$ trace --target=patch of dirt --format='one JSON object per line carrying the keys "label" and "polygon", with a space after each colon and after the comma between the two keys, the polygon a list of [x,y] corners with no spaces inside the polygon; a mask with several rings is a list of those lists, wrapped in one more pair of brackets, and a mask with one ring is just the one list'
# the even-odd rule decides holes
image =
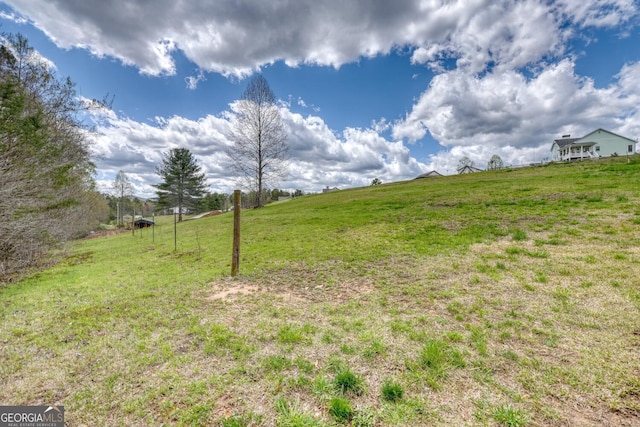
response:
{"label": "patch of dirt", "polygon": [[226,418],[234,414],[237,403],[233,397],[228,395],[223,395],[217,399],[212,413],[216,418]]}
{"label": "patch of dirt", "polygon": [[564,417],[571,425],[578,426],[591,426],[596,425],[606,427],[613,427],[638,426],[639,419],[631,414],[629,417],[628,414],[619,414],[601,407],[596,407],[592,408],[587,405],[576,403],[564,405],[563,412]]}
{"label": "patch of dirt", "polygon": [[[224,300],[233,298],[234,296],[243,295],[249,295],[254,294],[259,292],[258,286],[248,284],[244,283],[240,283],[232,286],[225,289],[218,290],[218,291],[208,296],[206,299],[211,301],[216,300]],[[219,284],[214,283],[215,287],[220,287]]]}
{"label": "patch of dirt", "polygon": [[279,300],[287,302],[314,302],[332,300],[347,300],[370,294],[374,291],[374,286],[369,280],[364,279],[361,281],[349,280],[339,283],[325,284],[311,283],[306,285],[302,284],[298,286],[289,284],[269,282],[260,284],[249,281],[237,282],[222,281],[210,282],[211,287],[207,292],[206,300],[211,301],[221,300],[230,301],[241,297],[262,294],[268,294],[273,296],[275,300]]}

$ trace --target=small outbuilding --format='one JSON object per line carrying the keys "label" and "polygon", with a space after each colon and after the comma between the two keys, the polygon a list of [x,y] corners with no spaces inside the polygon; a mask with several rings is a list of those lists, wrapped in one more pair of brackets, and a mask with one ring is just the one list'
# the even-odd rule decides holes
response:
{"label": "small outbuilding", "polygon": [[441,174],[435,170],[432,170],[432,171],[425,173],[422,174],[416,177],[415,179],[429,178],[440,177],[443,175]]}
{"label": "small outbuilding", "polygon": [[458,172],[458,174],[467,174],[479,172],[482,172],[483,170],[470,165],[465,165],[463,166],[457,170]]}
{"label": "small outbuilding", "polygon": [[139,229],[144,228],[150,227],[156,224],[153,220],[151,220],[143,218],[141,218],[134,221],[134,227]]}

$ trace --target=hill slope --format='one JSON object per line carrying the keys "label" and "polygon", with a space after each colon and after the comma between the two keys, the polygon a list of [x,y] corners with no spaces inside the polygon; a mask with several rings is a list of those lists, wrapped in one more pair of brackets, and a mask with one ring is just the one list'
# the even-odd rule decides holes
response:
{"label": "hill slope", "polygon": [[625,158],[411,181],[304,197],[242,213],[241,278],[229,279],[233,217],[229,214],[178,224],[176,252],[172,220],[166,217],[155,230],[80,241],[62,264],[0,290],[2,379],[0,404],[64,404],[71,425],[329,425],[350,422],[354,425],[634,425],[640,423],[640,316],[640,160],[635,156],[629,164]]}

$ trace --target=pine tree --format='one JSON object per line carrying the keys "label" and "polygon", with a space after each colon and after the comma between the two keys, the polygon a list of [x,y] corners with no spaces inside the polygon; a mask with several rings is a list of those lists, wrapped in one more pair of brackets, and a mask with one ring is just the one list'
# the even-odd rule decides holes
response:
{"label": "pine tree", "polygon": [[206,193],[206,178],[195,158],[189,150],[185,148],[175,148],[163,154],[162,165],[156,169],[156,172],[164,181],[156,185],[159,205],[167,207],[171,207],[178,210],[179,217],[178,220],[182,222],[182,215],[184,210],[188,208],[196,208],[199,199]]}

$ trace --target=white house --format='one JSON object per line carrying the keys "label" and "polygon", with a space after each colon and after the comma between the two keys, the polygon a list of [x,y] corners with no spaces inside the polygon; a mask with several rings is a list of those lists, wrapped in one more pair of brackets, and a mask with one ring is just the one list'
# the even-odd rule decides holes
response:
{"label": "white house", "polygon": [[565,135],[560,139],[554,140],[551,149],[551,161],[566,161],[622,155],[633,154],[636,152],[636,141],[600,128],[580,138],[571,138],[570,135]]}
{"label": "white house", "polygon": [[322,190],[323,193],[334,192],[332,191],[337,191],[340,190],[336,187],[331,188],[328,186],[327,186]]}
{"label": "white house", "polygon": [[186,207],[183,206],[182,209],[178,208],[180,207],[176,207],[170,208],[170,213],[173,214],[180,214],[180,211],[182,210],[182,214],[188,214],[190,213],[190,209]]}

